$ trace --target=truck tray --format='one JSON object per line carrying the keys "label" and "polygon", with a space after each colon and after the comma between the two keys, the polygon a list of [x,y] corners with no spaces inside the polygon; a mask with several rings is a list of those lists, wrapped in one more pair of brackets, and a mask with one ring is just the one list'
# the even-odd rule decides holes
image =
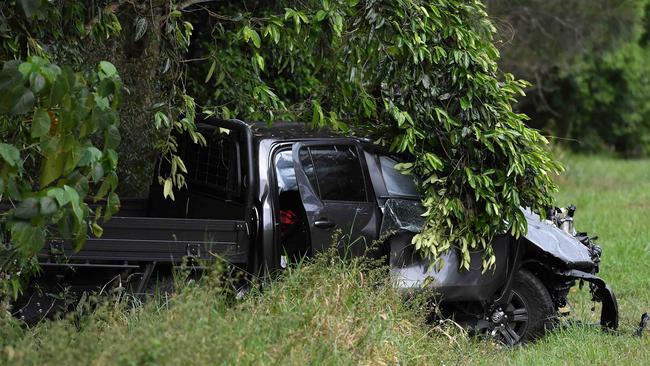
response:
{"label": "truck tray", "polygon": [[69,240],[51,240],[39,254],[39,261],[44,265],[57,263],[62,260],[74,262],[93,261],[121,261],[130,262],[153,261],[161,263],[177,263],[187,256],[198,259],[210,260],[219,257],[234,263],[243,263],[247,261],[245,249],[249,239],[249,232],[246,222],[233,220],[190,219],[139,217],[114,217],[103,226],[105,232],[101,238],[90,237],[80,252],[75,252]]}

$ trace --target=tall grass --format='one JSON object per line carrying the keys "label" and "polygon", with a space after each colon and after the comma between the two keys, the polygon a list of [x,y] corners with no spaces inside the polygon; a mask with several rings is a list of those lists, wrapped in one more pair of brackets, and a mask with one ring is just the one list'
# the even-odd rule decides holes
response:
{"label": "tall grass", "polygon": [[237,300],[230,285],[217,274],[210,275],[197,282],[180,286],[179,292],[165,301],[153,301],[140,306],[121,302],[105,302],[91,314],[44,323],[32,329],[25,329],[8,317],[2,319],[2,350],[0,359],[5,363],[31,365],[79,365],[208,364],[373,364],[435,364],[451,360],[469,345],[463,331],[453,326],[427,324],[425,303],[416,296],[407,301],[391,286],[386,271],[365,259],[342,260],[332,251],[309,263],[303,263],[287,271],[282,278],[260,290],[255,286],[242,300]]}
{"label": "tall grass", "polygon": [[[0,310],[0,365],[91,365],[286,364],[291,365],[314,364],[418,364],[537,364],[541,365],[586,364],[650,364],[650,332],[640,339],[631,336],[642,312],[650,310],[650,161],[624,161],[607,158],[567,156],[568,171],[560,180],[562,191],[558,197],[559,204],[575,203],[578,207],[576,222],[578,228],[599,235],[604,251],[601,275],[617,292],[621,313],[621,331],[608,334],[590,326],[573,326],[556,331],[533,344],[507,349],[485,340],[469,337],[452,324],[428,323],[426,304],[417,297],[408,301],[391,286],[384,270],[365,259],[343,260],[330,253],[286,271],[280,279],[253,288],[243,299],[237,300],[232,288],[216,270],[212,275],[184,286],[171,298],[135,306],[125,301],[106,301],[91,313],[85,311],[62,320],[45,322],[29,330]],[[592,313],[588,292],[575,290],[570,295],[573,305],[571,318],[587,323],[598,323],[598,309]]]}

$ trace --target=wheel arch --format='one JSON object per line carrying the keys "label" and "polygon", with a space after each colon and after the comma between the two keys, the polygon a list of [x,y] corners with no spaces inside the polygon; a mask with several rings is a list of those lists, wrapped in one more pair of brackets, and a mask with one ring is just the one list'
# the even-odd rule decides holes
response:
{"label": "wheel arch", "polygon": [[521,260],[519,268],[524,269],[528,271],[540,280],[551,296],[557,309],[564,307],[567,303],[567,296],[569,289],[576,283],[572,280],[564,277],[557,276],[557,269],[562,267],[555,258],[542,251],[535,245],[526,239],[524,239],[524,245],[527,245],[525,255]]}

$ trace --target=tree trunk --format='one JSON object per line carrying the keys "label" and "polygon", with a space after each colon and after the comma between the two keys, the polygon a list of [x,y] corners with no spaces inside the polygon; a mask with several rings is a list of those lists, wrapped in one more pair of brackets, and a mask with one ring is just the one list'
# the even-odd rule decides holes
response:
{"label": "tree trunk", "polygon": [[172,82],[171,76],[162,73],[166,60],[162,51],[163,44],[159,26],[164,8],[156,5],[146,11],[147,30],[143,37],[135,42],[135,22],[138,16],[133,8],[126,7],[118,15],[123,28],[120,36],[112,40],[92,43],[88,48],[84,57],[92,66],[103,60],[110,61],[115,65],[123,81],[125,89],[119,111],[120,115],[120,131],[122,139],[119,149],[118,175],[119,179],[118,193],[121,197],[144,198],[148,196],[149,187],[154,178],[157,155],[155,145],[162,139],[163,132],[155,129],[153,119],[153,106],[162,102],[169,104],[171,98]]}

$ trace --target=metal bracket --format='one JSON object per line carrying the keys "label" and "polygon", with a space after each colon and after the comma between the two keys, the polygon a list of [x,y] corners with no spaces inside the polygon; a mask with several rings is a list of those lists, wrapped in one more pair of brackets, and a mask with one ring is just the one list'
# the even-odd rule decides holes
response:
{"label": "metal bracket", "polygon": [[614,293],[610,287],[600,278],[593,274],[573,269],[575,270],[561,271],[556,271],[557,275],[569,277],[584,280],[595,285],[595,289],[592,289],[595,299],[602,303],[600,324],[603,328],[608,329],[615,330],[618,328],[619,322],[618,303]]}
{"label": "metal bracket", "polygon": [[188,257],[193,258],[200,258],[201,254],[201,251],[200,244],[196,243],[189,243],[191,244],[187,244],[187,247],[186,252]]}
{"label": "metal bracket", "polygon": [[157,263],[156,262],[152,262],[147,264],[143,273],[137,285],[136,294],[143,294],[147,284],[148,284],[154,269]]}

